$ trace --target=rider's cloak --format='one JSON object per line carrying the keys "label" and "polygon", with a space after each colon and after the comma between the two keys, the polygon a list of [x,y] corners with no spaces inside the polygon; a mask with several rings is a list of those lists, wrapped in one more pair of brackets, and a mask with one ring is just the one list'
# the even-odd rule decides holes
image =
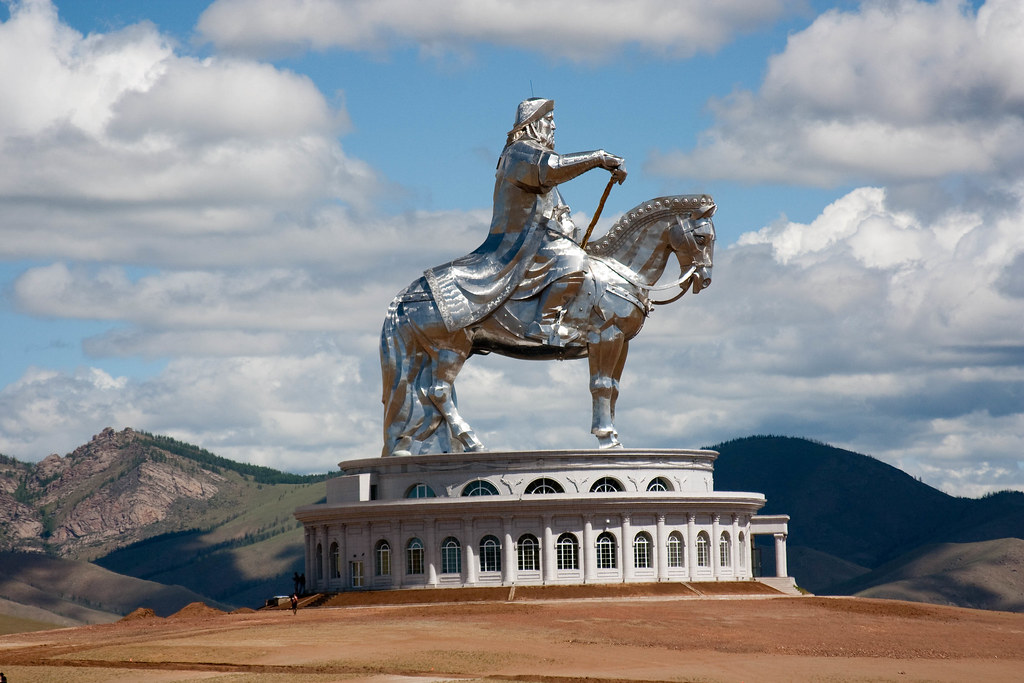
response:
{"label": "rider's cloak", "polygon": [[[562,228],[556,219],[558,208],[566,206],[549,171],[557,165],[557,155],[533,140],[521,139],[505,147],[498,162],[493,201],[493,215],[488,236],[480,246],[468,255],[425,271],[424,275],[447,329],[453,332],[484,318],[513,295],[520,284],[527,280],[531,293],[538,292],[547,284],[579,268],[579,259],[560,258],[558,253],[570,247],[583,254],[576,246],[565,239]],[[566,247],[554,248],[553,242],[564,243]]]}

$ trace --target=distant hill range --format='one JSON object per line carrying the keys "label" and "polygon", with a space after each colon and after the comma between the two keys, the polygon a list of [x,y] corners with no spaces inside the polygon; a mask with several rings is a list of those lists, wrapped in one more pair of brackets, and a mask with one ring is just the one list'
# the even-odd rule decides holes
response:
{"label": "distant hill range", "polygon": [[901,470],[870,457],[805,439],[759,435],[712,446],[721,454],[715,465],[716,490],[754,491],[766,494],[767,502],[761,513],[791,515],[788,554],[789,571],[801,586],[817,594],[865,595],[989,609],[1024,611],[1024,492],[1006,491],[975,499],[953,497],[922,483]]}
{"label": "distant hill range", "polygon": [[[105,430],[67,456],[50,455],[35,465],[0,455],[0,566],[0,613],[25,623],[59,625],[112,620],[142,605],[167,615],[198,599],[223,608],[261,605],[266,597],[291,591],[293,572],[302,572],[302,530],[292,513],[296,507],[324,500],[326,475],[301,476],[225,459],[193,445],[142,432]],[[715,468],[716,489],[763,492],[769,501],[762,512],[791,514],[788,566],[800,585],[818,594],[856,594],[1024,612],[1024,492],[1003,492],[975,500],[949,496],[874,458],[803,439],[765,436],[731,441],[712,447],[721,453]],[[770,546],[764,547],[762,565],[772,567]]]}

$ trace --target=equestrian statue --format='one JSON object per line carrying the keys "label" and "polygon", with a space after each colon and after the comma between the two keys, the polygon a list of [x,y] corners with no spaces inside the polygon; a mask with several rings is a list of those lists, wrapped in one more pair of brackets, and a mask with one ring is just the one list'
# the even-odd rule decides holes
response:
{"label": "equestrian statue", "polygon": [[[626,180],[625,160],[602,150],[564,154],[554,152],[554,101],[535,97],[521,102],[497,165],[490,230],[484,242],[470,254],[428,270],[390,303],[381,334],[384,419],[384,456],[485,450],[483,445],[458,410],[454,382],[470,355],[494,353],[522,359],[540,360],[588,358],[593,409],[592,431],[601,448],[621,447],[614,425],[615,404],[630,339],[637,335],[654,304],[670,303],[689,291],[697,293],[710,285],[715,233],[711,218],[717,208],[709,195],[677,195],[648,200],[623,215],[601,239],[588,240],[612,185]],[[557,186],[597,167],[612,174],[592,223],[582,239]],[[673,254],[680,267],[680,277],[668,284],[657,285]],[[665,302],[650,299],[653,289],[681,289]]]}

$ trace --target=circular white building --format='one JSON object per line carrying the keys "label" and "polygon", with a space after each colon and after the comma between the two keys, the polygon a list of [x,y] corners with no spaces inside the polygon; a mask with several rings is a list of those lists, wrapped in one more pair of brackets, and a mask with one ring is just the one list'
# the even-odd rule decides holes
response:
{"label": "circular white building", "polygon": [[[775,536],[776,576],[787,577],[785,539],[788,532],[788,515],[757,516],[766,499],[759,493],[714,491],[713,478],[714,450],[618,449],[593,451],[482,452],[388,457],[341,462],[343,476],[327,481],[327,502],[298,508],[294,514],[305,526],[306,590],[321,592],[381,589],[643,582],[753,580],[752,536],[762,534]],[[776,582],[792,587],[792,578]]]}

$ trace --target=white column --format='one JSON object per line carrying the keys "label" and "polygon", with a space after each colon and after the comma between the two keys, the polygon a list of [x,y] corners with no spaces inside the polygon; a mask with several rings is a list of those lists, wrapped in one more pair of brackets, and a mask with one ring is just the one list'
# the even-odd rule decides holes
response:
{"label": "white column", "polygon": [[787,537],[786,533],[774,533],[775,545],[775,549],[776,577],[788,577],[787,556],[787,549],[786,545]]}
{"label": "white column", "polygon": [[544,527],[542,553],[542,583],[546,584],[553,581],[556,576],[555,545],[552,528],[552,520],[551,516],[545,516],[543,520]]}
{"label": "white column", "polygon": [[[731,561],[733,576],[735,578],[740,578],[740,569],[739,554],[742,550],[739,545],[739,514],[732,514],[731,543]],[[744,562],[744,567],[747,565]]]}
{"label": "white column", "polygon": [[713,571],[713,578],[718,581],[720,574],[720,556],[719,547],[721,530],[720,525],[720,515],[716,512],[712,517],[712,535],[710,551],[711,551],[711,563]]}
{"label": "white column", "polygon": [[464,546],[464,561],[465,565],[463,569],[463,576],[467,585],[476,585],[478,577],[478,568],[476,560],[476,556],[474,550],[474,545],[471,541],[467,541]]}
{"label": "white column", "polygon": [[584,583],[593,583],[596,579],[596,544],[593,528],[592,516],[585,516],[584,521],[581,558],[583,563],[584,579]]}
{"label": "white column", "polygon": [[[347,575],[349,566],[347,557],[348,553],[346,538],[346,525],[342,524],[339,529],[337,541],[338,545],[338,558],[340,578],[342,585],[342,590],[350,586],[350,579]],[[364,567],[364,579],[367,573]]]}
{"label": "white column", "polygon": [[307,526],[304,528],[305,538],[305,565],[303,575],[308,579],[313,576],[312,567],[313,569],[313,556],[315,548],[315,538],[311,528]]}
{"label": "white column", "polygon": [[508,517],[503,519],[503,528],[504,536],[502,545],[503,563],[503,583],[507,585],[515,583],[517,575],[517,556],[512,533],[512,518]]}
{"label": "white column", "polygon": [[425,545],[425,561],[427,565],[427,585],[432,586],[437,586],[438,582],[438,566],[440,553],[436,536],[436,519],[428,519],[427,521],[424,541]]}
{"label": "white column", "polygon": [[695,513],[687,513],[687,555],[685,559],[689,581],[696,580],[697,570],[696,534],[695,521]]}
{"label": "white column", "polygon": [[665,515],[658,514],[656,524],[656,535],[654,552],[657,571],[657,579],[659,582],[667,580],[668,576],[667,553],[667,536],[665,522]]}
{"label": "white column", "polygon": [[634,573],[633,536],[631,525],[631,518],[629,513],[622,514],[620,527],[621,535],[620,547],[621,551],[622,582],[628,582],[632,581]]}
{"label": "white column", "polygon": [[318,528],[318,536],[320,540],[321,551],[320,556],[318,580],[318,590],[325,590],[329,582],[329,559],[328,528],[325,523]]}

